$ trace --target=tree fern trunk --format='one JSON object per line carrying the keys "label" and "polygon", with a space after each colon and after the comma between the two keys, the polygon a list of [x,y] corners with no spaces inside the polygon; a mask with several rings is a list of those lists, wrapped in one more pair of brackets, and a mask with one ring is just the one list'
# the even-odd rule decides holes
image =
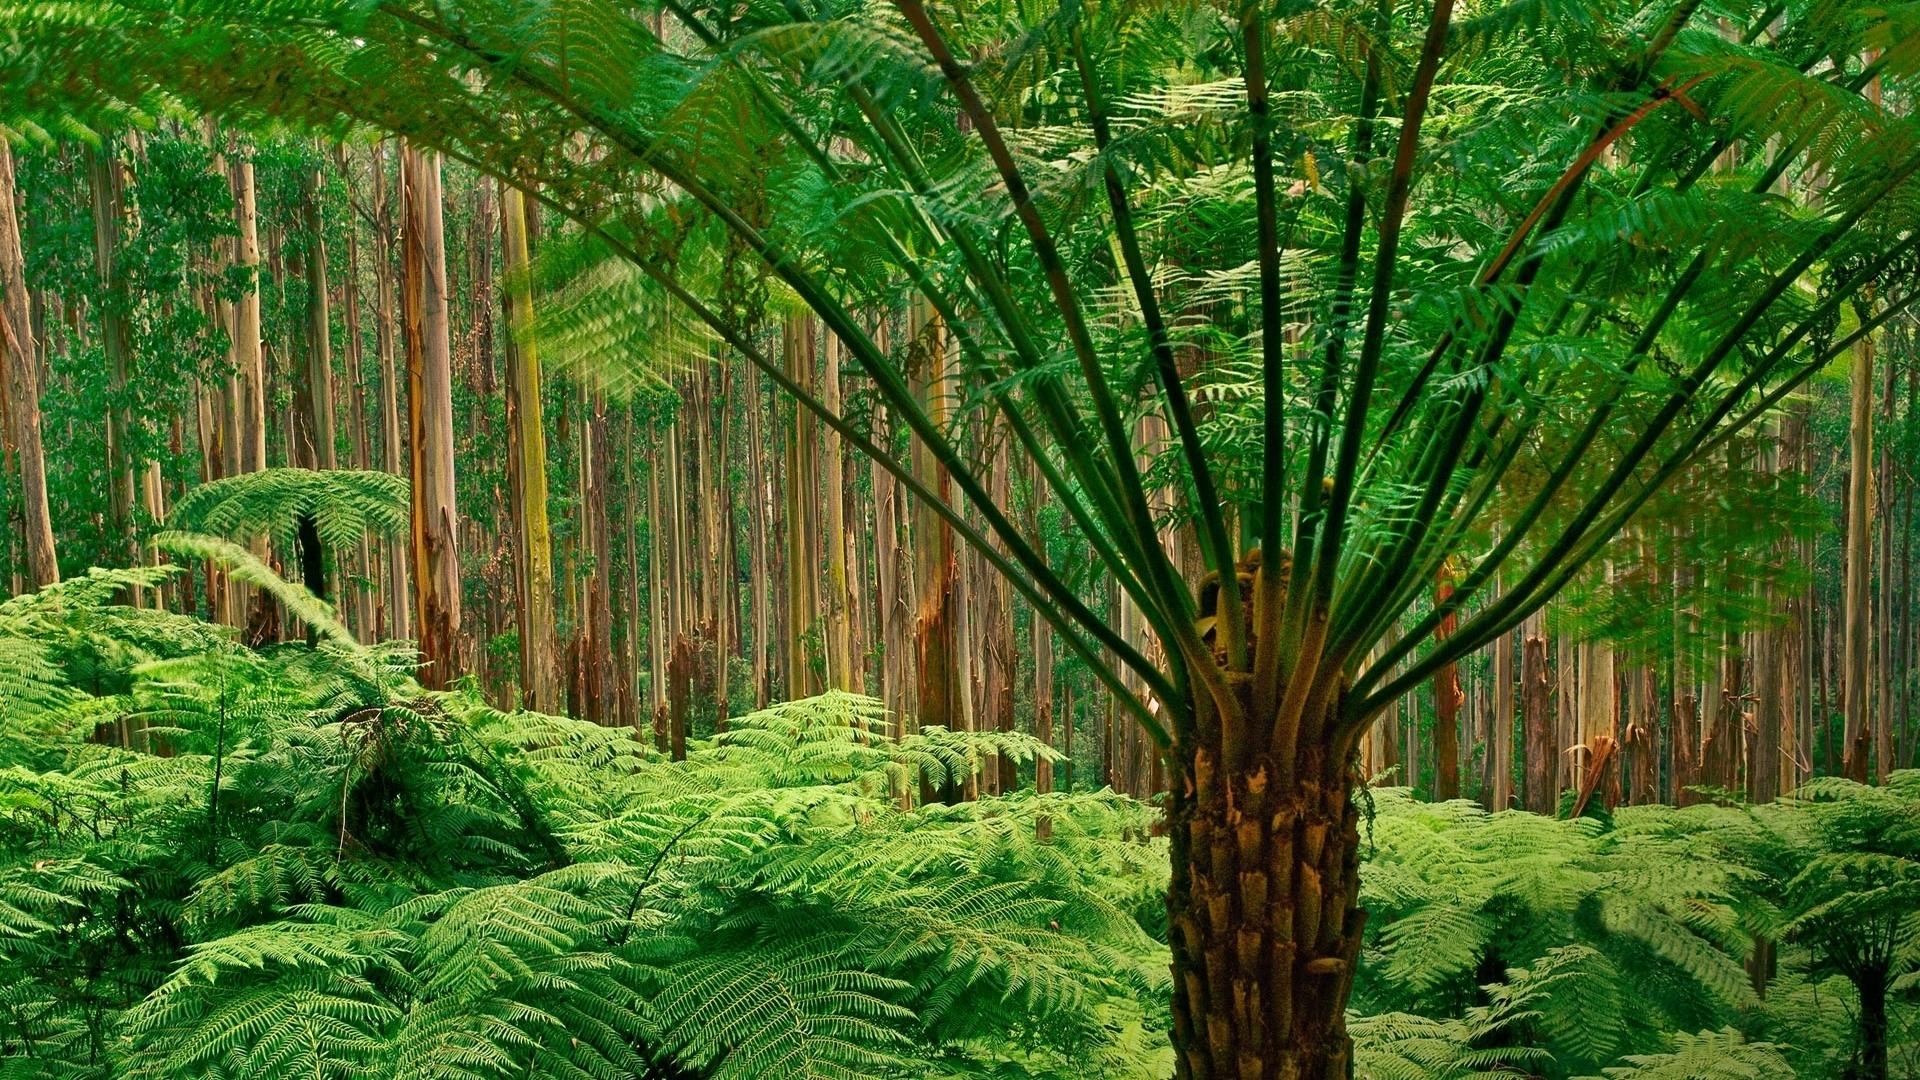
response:
{"label": "tree fern trunk", "polygon": [[[1273,748],[1250,750],[1241,764],[1230,760],[1234,743],[1249,744],[1247,731],[1225,740],[1225,722],[1211,697],[1195,699],[1195,736],[1176,745],[1169,828],[1174,873],[1168,896],[1174,983],[1173,1017],[1178,1076],[1184,1080],[1345,1080],[1351,1070],[1351,1042],[1345,1030],[1344,1011],[1366,915],[1357,905],[1359,813],[1350,794],[1357,782],[1356,738],[1300,738],[1294,761],[1279,760]],[[1250,678],[1232,683],[1243,711],[1252,716],[1257,695]],[[1331,732],[1343,721],[1338,694],[1315,726]]]}

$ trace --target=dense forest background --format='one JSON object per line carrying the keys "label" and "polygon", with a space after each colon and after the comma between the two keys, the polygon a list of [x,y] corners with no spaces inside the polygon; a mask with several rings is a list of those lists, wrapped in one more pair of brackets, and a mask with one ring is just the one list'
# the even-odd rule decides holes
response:
{"label": "dense forest background", "polygon": [[[666,737],[676,715],[690,735],[722,730],[729,715],[832,688],[874,695],[898,715],[913,715],[916,622],[932,602],[952,624],[952,661],[962,672],[951,727],[1041,732],[1064,753],[1060,784],[1150,796],[1165,785],[1147,741],[981,558],[912,506],[905,490],[694,325],[645,303],[633,276],[563,233],[542,238],[537,205],[525,219],[532,268],[510,269],[501,187],[451,164],[441,182],[460,619],[436,680],[470,679],[498,707],[521,701]],[[1770,796],[1818,775],[1876,779],[1914,763],[1913,404],[1920,377],[1911,320],[1900,318],[1760,426],[1663,490],[1591,570],[1529,622],[1395,705],[1366,740],[1366,771],[1436,796],[1550,813],[1581,780],[1597,737],[1610,740],[1601,779],[1610,801],[1683,803],[1697,784]],[[246,413],[229,326],[233,311],[258,302],[264,467],[410,472],[398,145],[264,138],[174,121],[92,145],[69,139],[19,153],[16,191],[54,541],[62,572],[172,560],[144,543],[185,502],[195,527],[208,511],[189,492],[240,472]],[[361,535],[343,525],[316,585],[362,642],[414,635],[403,518]],[[876,402],[842,394],[837,343],[798,310],[768,321],[762,335],[798,383],[837,403],[905,460],[909,439]],[[1004,464],[1006,433],[957,371],[925,376],[982,470],[1002,490],[1032,483]],[[1086,599],[1150,652],[1152,633],[1043,508],[1038,523]],[[523,640],[523,545],[541,530],[549,539],[551,613]],[[244,620],[204,567],[151,598],[171,610]],[[15,593],[32,585],[18,480],[6,487],[4,561]],[[296,520],[255,523],[270,564],[301,580]],[[905,310],[872,313],[877,331],[903,358],[925,345],[924,321]],[[527,290],[535,364],[517,360],[511,329],[516,280]],[[529,441],[543,457],[544,506],[532,506],[518,461]],[[1200,578],[1193,524],[1171,522],[1164,543]],[[1865,551],[1865,594],[1847,597],[1849,543]],[[1849,520],[1854,475],[1867,476],[1864,528]],[[250,628],[258,641],[298,635],[286,619]],[[1166,444],[1147,417],[1140,444]],[[1865,666],[1849,668],[1848,641],[1862,647]],[[951,581],[932,569],[951,553]]]}

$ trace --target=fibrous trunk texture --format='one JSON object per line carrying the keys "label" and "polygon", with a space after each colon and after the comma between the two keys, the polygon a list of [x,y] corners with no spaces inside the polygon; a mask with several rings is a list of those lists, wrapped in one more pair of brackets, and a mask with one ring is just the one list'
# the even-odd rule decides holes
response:
{"label": "fibrous trunk texture", "polygon": [[[1182,1049],[1175,1074],[1184,1080],[1345,1080],[1352,1066],[1343,1013],[1362,937],[1366,913],[1358,907],[1358,809],[1350,794],[1358,781],[1354,739],[1301,737],[1292,762],[1276,758],[1278,739],[1267,749],[1240,752],[1247,760],[1237,765],[1212,699],[1195,702],[1195,736],[1176,746],[1169,827],[1174,872],[1168,898],[1174,981],[1174,1044]],[[1306,726],[1331,733],[1344,730],[1336,693],[1327,713]],[[1260,695],[1244,676],[1233,684],[1249,716]]]}

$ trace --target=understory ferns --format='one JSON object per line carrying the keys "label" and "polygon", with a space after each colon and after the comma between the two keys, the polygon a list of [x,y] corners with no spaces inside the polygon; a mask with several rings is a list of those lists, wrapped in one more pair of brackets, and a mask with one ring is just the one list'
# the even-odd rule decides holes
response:
{"label": "understory ferns", "polygon": [[[1779,973],[1783,985],[1768,997],[1769,1010],[1783,1023],[1804,1028],[1808,1050],[1819,1053],[1820,1064],[1863,1080],[1884,1080],[1920,1066],[1920,771],[1898,771],[1879,789],[1838,778],[1817,778],[1776,804],[1732,809],[1700,808],[1677,816],[1676,824],[1744,874],[1744,920],[1754,933],[1780,945]],[[1845,1001],[1840,1014],[1820,1000],[1822,991]]]}
{"label": "understory ferns", "polygon": [[[98,572],[0,606],[0,653],[7,667],[4,862],[0,867],[0,1075],[99,1077],[756,1077],[1165,1075],[1165,948],[1155,939],[1165,862],[1148,807],[1107,793],[1005,797],[903,812],[898,793],[929,775],[938,783],[980,768],[990,754],[1021,761],[1052,752],[1024,735],[926,730],[892,743],[876,702],[840,693],[750,714],[674,763],[620,730],[534,713],[501,714],[464,695],[421,692],[405,650],[364,648],[320,625],[315,642],[245,649],[224,628],[116,604],[127,584],[159,585],[165,570]],[[327,608],[220,541],[179,542],[323,621]]]}

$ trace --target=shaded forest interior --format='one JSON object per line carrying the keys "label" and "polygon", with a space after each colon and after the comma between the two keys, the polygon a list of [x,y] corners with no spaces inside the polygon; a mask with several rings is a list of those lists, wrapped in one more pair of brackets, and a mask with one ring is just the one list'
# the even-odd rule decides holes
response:
{"label": "shaded forest interior", "polygon": [[[539,206],[513,189],[392,141],[335,145],[180,125],[14,154],[5,173],[6,305],[23,353],[10,352],[3,562],[14,592],[87,567],[175,559],[147,542],[165,526],[221,529],[333,604],[361,641],[418,638],[431,686],[472,680],[488,698],[630,727],[665,748],[724,728],[730,715],[834,687],[883,700],[895,724],[1029,731],[1063,751],[1065,761],[987,770],[983,789],[1102,787],[1148,798],[1167,784],[1154,746],[986,561],[880,468],[693,322],[618,310],[636,294],[630,271],[589,258],[576,240],[542,229]],[[1856,347],[1787,407],[1670,483],[1575,583],[1534,616],[1392,705],[1363,741],[1364,772],[1432,796],[1554,813],[1580,802],[1687,803],[1701,786],[1769,798],[1819,774],[1873,781],[1914,762],[1914,404],[1920,377],[1912,320],[1900,317]],[[1155,634],[1037,491],[935,313],[910,305],[863,315],[1004,506],[1023,506],[1078,592],[1144,654],[1158,655]],[[760,336],[791,377],[943,491],[946,473],[854,379],[838,340],[806,311],[776,308]],[[134,600],[243,627],[254,642],[303,634],[291,617],[205,563]],[[280,492],[292,511],[249,524],[210,515],[205,483],[286,468],[345,472],[334,486]],[[1168,519],[1161,539],[1191,582],[1205,574],[1195,526]],[[1166,424],[1148,414],[1133,432],[1148,474],[1173,445]],[[421,478],[398,513],[372,473]]]}

